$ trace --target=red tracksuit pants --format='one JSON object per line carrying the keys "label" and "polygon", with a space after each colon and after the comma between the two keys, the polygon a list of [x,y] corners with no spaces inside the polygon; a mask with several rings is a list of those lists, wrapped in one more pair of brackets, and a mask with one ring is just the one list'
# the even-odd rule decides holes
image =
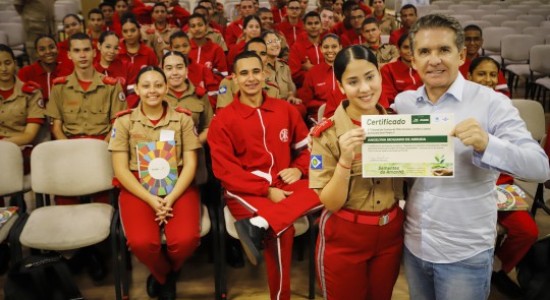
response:
{"label": "red tracksuit pants", "polygon": [[398,213],[394,220],[383,226],[361,224],[345,220],[325,210],[321,216],[319,226],[319,237],[317,242],[316,261],[318,276],[324,298],[328,300],[366,300],[391,300],[393,288],[398,277],[403,247],[403,228],[404,212],[398,207]]}
{"label": "red tracksuit pants", "polygon": [[178,271],[186,259],[191,256],[200,243],[200,213],[201,209],[199,192],[195,186],[190,186],[173,204],[173,217],[164,225],[167,252],[162,251],[160,236],[160,227],[155,220],[156,216],[154,210],[145,202],[122,187],[120,191],[119,202],[120,214],[128,245],[139,261],[146,265],[158,282],[164,284],[170,271]]}
{"label": "red tracksuit pants", "polygon": [[237,220],[254,216],[260,216],[266,219],[270,226],[268,236],[264,242],[265,248],[264,253],[264,257],[268,274],[268,281],[271,299],[282,300],[290,300],[290,272],[294,234],[295,231],[292,225],[294,221],[312,211],[321,207],[320,201],[318,195],[312,190],[308,188],[308,180],[300,180],[290,185],[281,185],[276,187],[289,191],[293,191],[293,193],[285,199],[276,203],[267,198],[263,197],[244,195],[236,195],[229,192],[226,193],[226,203],[232,214]]}
{"label": "red tracksuit pants", "polygon": [[497,220],[500,225],[504,227],[507,231],[506,237],[498,249],[496,253],[502,263],[502,270],[508,274],[520,261],[536,241],[538,237],[538,227],[528,211],[499,211]]}

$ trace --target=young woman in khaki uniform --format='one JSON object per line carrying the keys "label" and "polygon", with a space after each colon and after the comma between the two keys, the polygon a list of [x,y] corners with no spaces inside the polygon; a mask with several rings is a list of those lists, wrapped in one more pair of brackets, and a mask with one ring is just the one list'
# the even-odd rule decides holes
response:
{"label": "young woman in khaki uniform", "polygon": [[378,300],[391,299],[392,291],[399,272],[403,243],[403,227],[404,214],[397,204],[399,185],[395,178],[362,178],[361,147],[366,135],[360,124],[361,115],[371,115],[386,114],[384,108],[378,104],[382,90],[381,79],[375,55],[362,45],[356,45],[341,50],[336,57],[334,63],[334,72],[340,88],[347,97],[336,110],[334,116],[318,125],[312,132],[313,140],[309,177],[310,187],[317,191],[325,208],[320,219],[319,238],[317,248],[317,268],[324,299],[369,299]]}
{"label": "young woman in khaki uniform", "polygon": [[[159,299],[176,299],[176,284],[177,274],[185,260],[192,254],[199,244],[200,234],[200,203],[198,189],[192,184],[197,166],[197,157],[196,150],[201,147],[189,112],[179,107],[174,109],[164,100],[168,89],[166,77],[159,67],[148,66],[140,70],[136,83],[136,92],[140,99],[138,107],[120,113],[114,124],[109,147],[112,152],[113,167],[120,191],[119,204],[121,219],[128,242],[133,254],[148,267],[152,274],[148,279],[148,287],[160,283]],[[139,181],[136,145],[140,142],[153,142],[166,139],[176,141],[176,157],[178,168],[178,177],[172,191],[163,197],[149,192]],[[164,228],[166,239],[166,252],[161,249],[160,228]]]}
{"label": "young woman in khaki uniform", "polygon": [[166,99],[171,106],[184,108],[191,111],[193,120],[197,130],[201,144],[205,144],[209,126],[213,115],[213,111],[209,101],[205,90],[199,87],[195,87],[187,78],[188,71],[187,67],[189,62],[187,58],[180,52],[168,52],[163,56],[162,67],[168,81],[168,91]]}

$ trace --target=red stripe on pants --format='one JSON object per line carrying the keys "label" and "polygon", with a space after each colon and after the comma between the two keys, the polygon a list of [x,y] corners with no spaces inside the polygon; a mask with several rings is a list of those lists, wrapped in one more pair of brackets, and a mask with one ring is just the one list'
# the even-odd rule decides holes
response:
{"label": "red stripe on pants", "polygon": [[506,237],[496,253],[502,263],[502,270],[508,273],[515,267],[536,241],[538,237],[538,229],[536,224],[530,214],[526,211],[499,211],[497,222],[507,230]]}
{"label": "red stripe on pants", "polygon": [[120,215],[129,247],[139,261],[146,265],[156,279],[163,285],[169,272],[179,270],[186,259],[191,256],[200,243],[200,199],[198,189],[194,186],[190,186],[173,204],[173,216],[164,227],[165,229],[167,252],[161,251],[160,228],[155,220],[156,216],[154,211],[147,203],[135,196],[125,189],[121,188],[119,200]]}
{"label": "red stripe on pants", "polygon": [[[294,233],[293,222],[314,208],[320,205],[319,197],[314,191],[308,188],[308,180],[300,180],[290,185],[279,186],[281,189],[294,192],[289,196],[280,202],[276,203],[265,197],[237,195],[241,199],[231,198],[227,198],[226,203],[233,216],[238,220],[251,217],[257,215],[261,216],[267,220],[270,226],[265,243],[264,257],[268,274],[268,281],[271,299],[275,299],[286,300],[290,299],[290,271]],[[245,206],[243,201],[245,201],[250,207]]]}
{"label": "red stripe on pants", "polygon": [[318,276],[325,298],[337,300],[343,299],[350,300],[356,299],[391,300],[393,289],[398,276],[403,248],[403,228],[404,212],[398,207],[398,214],[393,221],[384,226],[360,224],[345,220],[326,211],[323,212],[320,222],[319,238],[317,242],[317,264]]}

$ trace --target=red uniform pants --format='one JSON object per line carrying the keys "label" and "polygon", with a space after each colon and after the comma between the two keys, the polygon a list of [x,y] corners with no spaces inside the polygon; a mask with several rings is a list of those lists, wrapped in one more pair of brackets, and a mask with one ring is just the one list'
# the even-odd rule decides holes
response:
{"label": "red uniform pants", "polygon": [[536,241],[538,237],[538,229],[536,224],[528,211],[499,211],[497,222],[507,230],[506,238],[497,250],[496,254],[502,263],[502,270],[508,274],[520,261]]}
{"label": "red uniform pants", "polygon": [[265,247],[264,254],[268,276],[268,281],[271,299],[284,300],[290,299],[290,271],[294,233],[293,222],[302,216],[307,214],[321,207],[320,201],[318,195],[312,190],[308,188],[308,180],[301,180],[289,185],[279,185],[276,187],[289,191],[294,192],[285,199],[276,203],[267,198],[263,197],[244,195],[237,195],[227,192],[227,198],[226,203],[232,214],[237,220],[254,216],[260,216],[266,219],[270,226],[268,236],[264,242]]}
{"label": "red uniform pants", "polygon": [[195,186],[190,186],[173,204],[173,216],[164,226],[167,250],[165,254],[161,247],[160,228],[155,220],[156,216],[154,210],[145,202],[122,187],[120,193],[119,202],[120,214],[124,230],[130,249],[141,262],[146,265],[156,279],[162,284],[166,282],[166,277],[170,271],[178,271],[186,259],[193,254],[200,241],[200,198],[198,190]]}
{"label": "red uniform pants", "polygon": [[[343,299],[350,300],[380,300],[391,299],[394,285],[398,277],[403,247],[403,229],[404,213],[398,206],[397,216],[390,222],[384,226],[360,224],[343,219],[332,213],[325,210],[321,216],[320,221],[316,255],[318,276],[324,299],[339,300]],[[381,215],[379,212],[373,215]]]}

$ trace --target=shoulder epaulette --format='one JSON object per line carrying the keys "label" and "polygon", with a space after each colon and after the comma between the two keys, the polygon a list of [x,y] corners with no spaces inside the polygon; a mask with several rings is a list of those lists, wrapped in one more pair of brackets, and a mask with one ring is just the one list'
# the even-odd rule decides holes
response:
{"label": "shoulder epaulette", "polygon": [[155,33],[155,29],[153,28],[149,28],[144,31],[148,34],[154,34]]}
{"label": "shoulder epaulette", "polygon": [[102,78],[102,82],[106,84],[113,85],[115,85],[118,81],[118,79],[113,77],[107,76],[106,76]]}
{"label": "shoulder epaulette", "polygon": [[277,84],[271,81],[267,81],[266,79],[266,84],[267,86],[271,86],[277,88],[277,89],[279,88]]}
{"label": "shoulder epaulette", "polygon": [[30,94],[37,90],[38,89],[42,88],[41,87],[39,84],[33,81],[28,81],[23,85],[22,90],[25,93]]}
{"label": "shoulder epaulette", "polygon": [[323,132],[334,125],[334,121],[331,119],[326,119],[320,123],[313,128],[311,132],[311,136],[315,137],[319,137],[321,134]]}
{"label": "shoulder epaulette", "polygon": [[54,85],[57,84],[62,84],[67,83],[67,77],[65,76],[60,76],[62,77],[57,77],[52,81]]}
{"label": "shoulder epaulette", "polygon": [[207,92],[205,89],[199,86],[198,86],[196,87],[195,88],[195,92],[196,96],[200,98],[204,96]]}
{"label": "shoulder epaulette", "polygon": [[175,110],[178,112],[188,114],[186,115],[191,116],[192,114],[192,112],[184,108],[180,107],[176,107]]}
{"label": "shoulder epaulette", "polygon": [[134,110],[132,109],[126,109],[128,110],[118,111],[120,112],[116,113],[116,116],[117,118],[130,113]]}
{"label": "shoulder epaulette", "polygon": [[286,60],[279,58],[277,58],[277,61],[286,65],[288,65],[288,62]]}

